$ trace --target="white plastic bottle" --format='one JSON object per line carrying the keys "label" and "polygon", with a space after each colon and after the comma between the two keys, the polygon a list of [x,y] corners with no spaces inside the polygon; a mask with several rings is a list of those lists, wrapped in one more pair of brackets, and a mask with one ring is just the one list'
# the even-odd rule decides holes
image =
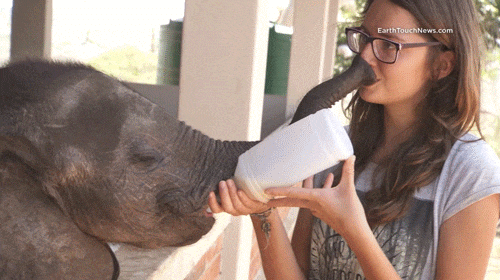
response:
{"label": "white plastic bottle", "polygon": [[270,135],[261,142],[244,153],[239,157],[234,179],[239,187],[245,191],[252,198],[264,202],[272,198],[264,193],[265,189],[271,187],[291,186],[350,157],[353,153],[353,148],[347,133],[342,125],[335,115],[332,108],[323,109],[284,128]]}

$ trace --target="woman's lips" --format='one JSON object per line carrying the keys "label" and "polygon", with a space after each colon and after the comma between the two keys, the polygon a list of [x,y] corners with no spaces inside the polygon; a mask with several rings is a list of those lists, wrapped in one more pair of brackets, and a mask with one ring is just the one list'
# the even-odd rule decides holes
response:
{"label": "woman's lips", "polygon": [[361,85],[363,86],[361,87],[368,88],[374,85],[380,81],[380,79],[376,79],[374,82],[367,85]]}

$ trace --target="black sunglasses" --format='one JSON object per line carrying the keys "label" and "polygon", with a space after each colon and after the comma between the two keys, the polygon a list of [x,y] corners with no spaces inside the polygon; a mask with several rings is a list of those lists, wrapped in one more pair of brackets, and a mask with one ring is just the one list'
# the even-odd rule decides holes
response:
{"label": "black sunglasses", "polygon": [[363,31],[358,27],[350,27],[345,29],[346,36],[349,49],[355,53],[360,54],[367,44],[371,43],[373,52],[375,56],[379,61],[390,64],[394,63],[397,59],[400,50],[406,48],[411,48],[429,46],[433,46],[444,45],[440,42],[433,42],[411,43],[399,43],[388,39],[382,38],[373,37],[369,35]]}

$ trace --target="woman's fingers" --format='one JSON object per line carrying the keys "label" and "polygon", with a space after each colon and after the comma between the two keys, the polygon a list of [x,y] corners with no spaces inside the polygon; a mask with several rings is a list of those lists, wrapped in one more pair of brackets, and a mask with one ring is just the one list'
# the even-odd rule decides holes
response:
{"label": "woman's fingers", "polygon": [[310,189],[312,189],[314,186],[314,176],[313,176],[306,178],[303,182],[303,188]]}
{"label": "woman's fingers", "polygon": [[221,201],[221,205],[218,204],[215,198],[209,197],[209,204],[212,209],[214,213],[226,212],[234,216],[245,215],[257,212],[261,212],[267,210],[266,204],[256,205],[261,202],[251,202],[251,198],[245,197],[246,199],[244,203],[241,198],[241,197],[233,180],[230,179],[226,181],[221,181],[219,184],[219,190]]}
{"label": "woman's fingers", "polygon": [[341,182],[340,186],[341,185],[345,185],[350,186],[354,188],[355,183],[354,180],[354,175],[355,171],[354,168],[355,158],[357,158],[353,155],[347,159],[343,166]]}
{"label": "woman's fingers", "polygon": [[221,199],[222,208],[223,208],[225,212],[229,213],[229,214],[237,216],[238,215],[242,215],[235,209],[235,205],[233,203],[230,192],[228,182],[222,180],[219,184],[219,191]]}
{"label": "woman's fingers", "polygon": [[[318,190],[310,188],[305,188],[309,186],[304,186],[304,188],[288,187],[269,188],[265,192],[270,195],[276,197],[280,197],[271,200],[266,204],[270,207],[293,207],[308,208],[311,199],[314,197],[313,192]],[[309,185],[311,178],[307,178],[304,183]]]}
{"label": "woman's fingers", "polygon": [[209,206],[212,212],[215,213],[219,213],[224,212],[224,210],[219,204],[217,201],[216,196],[214,192],[211,192],[209,195],[209,201],[208,199]]}
{"label": "woman's fingers", "polygon": [[314,189],[306,188],[284,187],[278,187],[276,188],[270,188],[265,191],[266,194],[276,197],[285,197],[303,199],[310,199],[313,194],[315,190]]}
{"label": "woman's fingers", "polygon": [[234,208],[232,204],[232,202],[230,198],[227,184],[225,181],[221,181],[220,183],[219,181],[219,194],[221,198],[221,205],[225,212],[233,211],[234,213]]}
{"label": "woman's fingers", "polygon": [[239,198],[239,199],[244,206],[251,210],[252,213],[257,213],[265,211],[270,208],[270,207],[263,203],[262,202],[251,199],[244,191],[240,190],[239,189],[237,193]]}
{"label": "woman's fingers", "polygon": [[327,189],[332,187],[334,179],[334,175],[331,173],[329,173],[324,183],[323,188],[323,189]]}
{"label": "woman's fingers", "polygon": [[248,214],[252,212],[240,199],[237,188],[233,180],[229,179],[230,180],[227,180],[228,191],[230,196],[233,207],[239,215],[246,214]]}
{"label": "woman's fingers", "polygon": [[272,207],[294,207],[305,208],[309,208],[310,202],[306,200],[302,199],[285,197],[286,198],[279,198],[270,200],[267,204],[267,206]]}

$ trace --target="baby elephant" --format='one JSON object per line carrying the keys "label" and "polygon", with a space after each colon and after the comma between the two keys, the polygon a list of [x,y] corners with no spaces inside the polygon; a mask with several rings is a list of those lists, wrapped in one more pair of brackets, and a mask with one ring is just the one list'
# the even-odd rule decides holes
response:
{"label": "baby elephant", "polygon": [[[212,228],[215,219],[207,212],[208,193],[215,190],[219,181],[232,177],[240,154],[252,147],[257,142],[231,142],[212,139],[169,116],[165,111],[119,81],[84,65],[38,61],[28,61],[9,65],[0,69],[0,279],[117,279],[119,269],[118,263],[106,242],[122,242],[145,248],[157,248],[165,246],[182,246],[196,242]],[[335,83],[313,89],[310,93],[313,98],[304,99],[305,104],[299,107],[301,117],[330,106],[362,83],[367,83],[371,68],[360,59],[342,79],[341,85],[337,90]],[[316,101],[322,94],[328,102]]]}

